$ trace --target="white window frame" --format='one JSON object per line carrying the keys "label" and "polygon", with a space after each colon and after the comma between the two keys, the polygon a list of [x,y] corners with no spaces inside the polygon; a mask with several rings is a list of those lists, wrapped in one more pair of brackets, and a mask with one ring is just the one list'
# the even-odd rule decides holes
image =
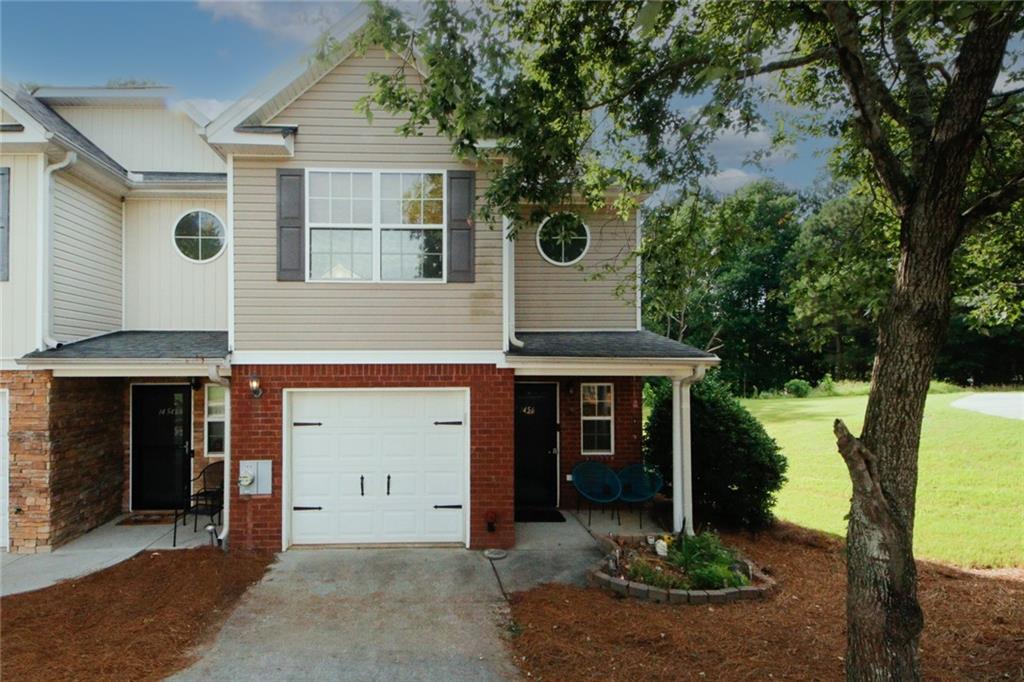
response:
{"label": "white window frame", "polygon": [[[560,211],[545,218],[538,227],[535,235],[536,247],[541,257],[548,263],[557,267],[567,267],[575,265],[584,259],[589,251],[592,242],[590,229],[582,217],[574,213],[567,211]],[[566,214],[571,215],[578,219],[584,230],[586,237],[586,243],[582,252],[578,257],[570,261],[557,261],[548,256],[543,249],[541,242],[541,232],[552,217],[561,214]]]}
{"label": "white window frame", "polygon": [[[208,383],[204,385],[203,426],[203,455],[208,459],[222,459],[226,457],[230,449],[230,387],[212,383]],[[224,390],[224,413],[223,417],[215,417],[212,421],[223,421],[225,426],[224,433],[224,452],[211,454],[209,450],[209,434],[208,425],[211,420],[209,412],[210,400],[209,395],[211,386],[221,386]]]}
{"label": "white window frame", "polygon": [[[191,264],[204,265],[211,264],[223,256],[227,249],[227,244],[228,240],[226,223],[216,212],[207,208],[191,208],[179,214],[172,224],[171,229],[171,244],[174,251],[180,257]],[[194,259],[184,254],[178,246],[177,241],[176,228],[183,218],[193,213],[206,213],[214,217],[220,225],[223,233],[222,238],[222,245],[217,254],[207,259],[201,260]]]}
{"label": "white window frame", "polygon": [[[611,382],[586,382],[580,384],[580,446],[582,455],[591,456],[613,456],[615,452],[615,385]],[[608,387],[610,392],[610,416],[585,416],[583,408],[584,389],[589,386],[597,387],[604,386]],[[610,421],[610,441],[608,450],[588,450],[584,448],[583,425],[587,421]]]}
{"label": "white window frame", "polygon": [[[350,168],[314,167],[305,169],[304,183],[305,203],[304,227],[305,247],[304,281],[311,283],[323,283],[347,285],[392,284],[434,285],[447,283],[448,271],[448,169],[429,168],[394,169],[390,168]],[[369,228],[372,233],[372,279],[317,279],[311,277],[311,232],[312,228],[333,229],[367,229],[358,225],[338,225],[327,223],[312,223],[309,219],[310,173],[369,173],[372,177],[372,222]],[[380,213],[380,174],[400,174],[404,173],[438,174],[442,176],[442,213],[444,222],[440,225],[418,225],[382,224]],[[381,232],[386,229],[440,229],[442,233],[442,277],[438,279],[420,279],[406,280],[382,279],[381,274]]]}

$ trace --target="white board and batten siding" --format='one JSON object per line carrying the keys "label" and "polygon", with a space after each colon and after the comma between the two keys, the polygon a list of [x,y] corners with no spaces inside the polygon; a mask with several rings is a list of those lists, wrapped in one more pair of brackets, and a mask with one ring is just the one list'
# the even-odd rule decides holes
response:
{"label": "white board and batten siding", "polygon": [[182,112],[166,109],[160,106],[58,106],[57,112],[99,146],[126,169],[133,171],[225,172],[225,163],[196,132],[197,124]]}
{"label": "white board and batten siding", "polygon": [[[517,236],[515,251],[515,314],[516,328],[522,330],[636,330],[635,261],[632,257],[636,242],[636,224],[632,221],[624,221],[614,212],[597,212],[581,208],[578,212],[590,231],[590,244],[582,260],[574,265],[565,266],[555,265],[545,259],[538,250],[535,227],[524,228]],[[622,268],[599,279],[592,277],[608,266]],[[617,295],[616,290],[620,286],[623,291]]]}
{"label": "white board and batten siding", "polygon": [[173,239],[174,226],[183,214],[196,210],[207,210],[226,222],[226,202],[224,198],[206,197],[202,198],[129,198],[125,204],[125,328],[147,330],[227,330],[228,304],[228,257],[225,251],[212,260],[200,263],[184,258],[176,248]]}
{"label": "white board and batten siding", "polygon": [[53,332],[56,339],[65,342],[121,329],[122,320],[122,211],[120,198],[106,193],[66,174],[58,173],[54,175],[53,194]]}
{"label": "white board and batten siding", "polygon": [[43,154],[0,154],[0,167],[10,168],[10,268],[8,281],[0,282],[0,370],[16,370],[15,360],[36,348],[38,330],[37,313],[37,283],[36,266],[40,180],[44,167]]}
{"label": "white board and batten siding", "polygon": [[[367,77],[372,72],[391,72],[399,62],[376,50],[343,62],[272,119],[270,123],[299,125],[294,158],[277,160],[234,158],[235,246],[235,349],[256,351],[437,350],[500,350],[502,346],[502,238],[500,225],[478,224],[475,232],[476,268],[474,283],[410,283],[280,282],[276,280],[276,171],[277,167],[453,170],[463,167],[451,154],[449,141],[438,136],[405,138],[394,131],[403,119],[376,112],[372,124],[353,109],[358,99],[368,92]],[[478,197],[485,190],[486,174],[478,168],[476,176]]]}

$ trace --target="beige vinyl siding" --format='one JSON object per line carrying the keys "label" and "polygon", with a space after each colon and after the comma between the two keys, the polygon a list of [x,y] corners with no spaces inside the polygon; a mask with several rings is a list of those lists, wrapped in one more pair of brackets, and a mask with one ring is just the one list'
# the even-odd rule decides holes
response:
{"label": "beige vinyl siding", "polygon": [[99,146],[126,169],[134,171],[168,171],[225,172],[225,163],[196,132],[196,124],[184,113],[159,107],[95,106],[59,106],[56,111]]}
{"label": "beige vinyl siding", "polygon": [[58,173],[54,175],[53,198],[53,334],[58,341],[69,341],[120,329],[122,321],[122,221],[120,198],[106,193],[64,173]]}
{"label": "beige vinyl siding", "polygon": [[36,348],[38,327],[36,307],[37,285],[37,241],[40,179],[44,166],[43,154],[19,155],[1,154],[0,167],[10,168],[10,281],[0,282],[0,369],[15,369],[14,360]]}
{"label": "beige vinyl siding", "polygon": [[[538,251],[535,226],[522,230],[517,237],[515,251],[515,325],[517,330],[608,330],[636,328],[635,268],[633,259],[629,257],[635,247],[637,225],[632,221],[623,221],[615,213],[586,211],[579,212],[590,230],[590,245],[583,259],[573,266],[556,266],[544,259]],[[620,271],[606,274],[600,280],[592,277],[609,266],[624,266]],[[623,290],[619,296],[616,291],[620,286]]]}
{"label": "beige vinyl siding", "polygon": [[228,257],[225,251],[211,261],[196,263],[183,257],[174,245],[173,232],[177,220],[187,212],[202,209],[212,212],[222,220],[226,221],[226,201],[222,198],[127,199],[125,206],[125,328],[130,329],[155,330],[227,330],[227,290]]}
{"label": "beige vinyl siding", "polygon": [[[348,167],[394,169],[456,169],[462,167],[451,155],[448,141],[433,135],[406,139],[393,131],[401,119],[377,113],[372,125],[353,110],[356,101],[368,91],[367,74],[393,70],[398,62],[372,50],[365,57],[348,59],[280,113],[272,122],[299,125],[293,160],[235,159],[234,179],[235,225],[235,350],[500,350],[502,346],[501,243],[500,226],[477,224],[475,283],[313,283],[276,281],[276,167]],[[477,194],[482,192],[486,182],[484,172],[477,170]]]}

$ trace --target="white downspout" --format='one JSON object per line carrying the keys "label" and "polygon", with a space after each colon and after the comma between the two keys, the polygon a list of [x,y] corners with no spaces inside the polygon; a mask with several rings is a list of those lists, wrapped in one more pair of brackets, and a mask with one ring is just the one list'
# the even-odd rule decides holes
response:
{"label": "white downspout", "polygon": [[43,200],[42,214],[40,218],[41,230],[37,255],[37,307],[39,311],[38,330],[39,349],[53,348],[58,345],[58,341],[52,338],[51,320],[52,314],[52,289],[53,197],[53,174],[70,166],[76,162],[77,156],[76,152],[68,151],[62,161],[46,166],[43,175],[43,185],[40,189]]}
{"label": "white downspout", "polygon": [[222,364],[212,363],[208,365],[208,378],[210,382],[227,387],[228,391],[228,398],[225,402],[225,419],[226,443],[224,461],[224,493],[221,530],[218,536],[222,549],[227,550],[227,543],[230,514],[230,499],[231,489],[230,485],[231,455],[230,439],[231,419],[230,381],[219,374]]}
{"label": "white downspout", "polygon": [[525,343],[516,337],[515,318],[515,241],[509,238],[511,231],[511,222],[508,217],[503,217],[503,251],[507,266],[505,270],[506,276],[505,286],[506,294],[506,315],[507,337],[508,343],[517,348],[523,348]]}
{"label": "white downspout", "polygon": [[694,366],[689,376],[672,378],[672,438],[673,516],[673,532],[684,532],[691,537],[694,533],[693,520],[692,465],[692,454],[691,441],[692,421],[690,405],[690,386],[702,380],[706,371],[705,366]]}

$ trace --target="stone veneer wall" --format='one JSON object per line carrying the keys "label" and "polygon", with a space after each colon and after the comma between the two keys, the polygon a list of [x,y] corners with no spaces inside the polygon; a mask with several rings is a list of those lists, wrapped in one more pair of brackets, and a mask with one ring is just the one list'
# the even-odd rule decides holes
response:
{"label": "stone veneer wall", "polygon": [[120,381],[108,379],[54,378],[49,371],[19,371],[0,372],[0,388],[9,391],[10,476],[9,481],[9,531],[11,551],[22,553],[47,552],[114,517],[119,509],[119,495],[122,483],[122,466]]}
{"label": "stone veneer wall", "polygon": [[120,511],[124,453],[121,435],[122,413],[121,380],[106,378],[57,378],[52,380],[50,396],[50,444],[51,466],[50,481],[52,546],[56,547],[114,518]]}

